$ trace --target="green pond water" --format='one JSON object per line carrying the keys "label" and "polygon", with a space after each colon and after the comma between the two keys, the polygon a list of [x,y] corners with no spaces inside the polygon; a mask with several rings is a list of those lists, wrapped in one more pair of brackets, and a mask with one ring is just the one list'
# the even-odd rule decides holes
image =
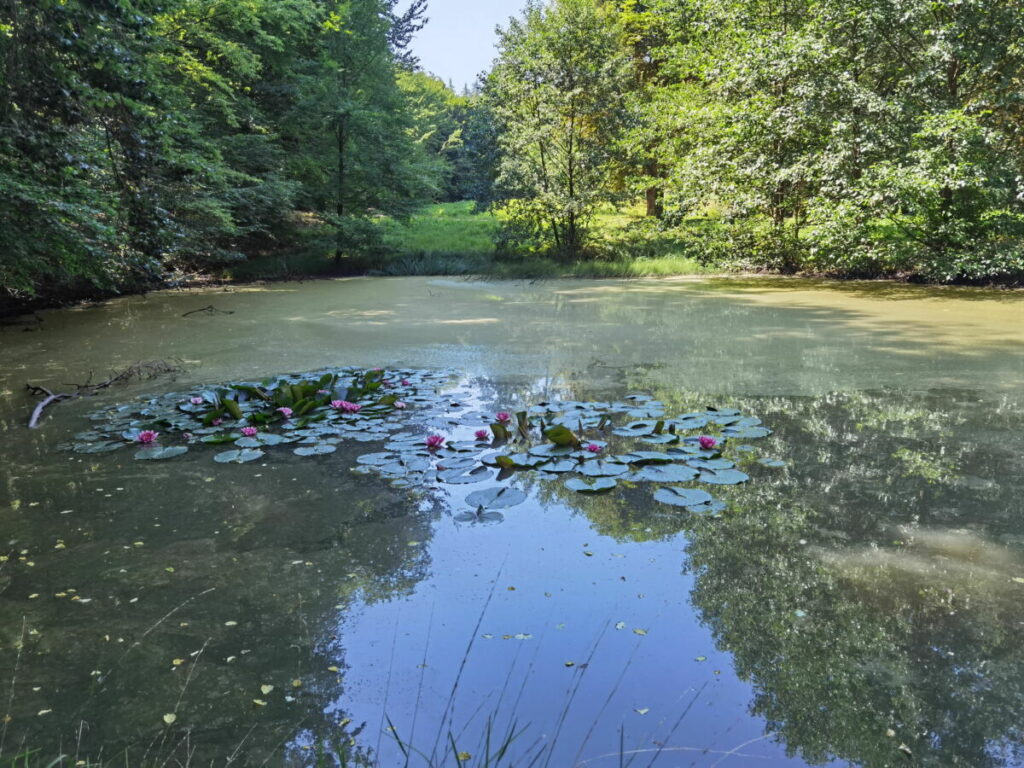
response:
{"label": "green pond water", "polygon": [[[94,307],[47,312],[0,329],[0,763],[30,748],[43,766],[55,757],[122,765],[480,765],[514,734],[501,765],[522,766],[1016,766],[1024,762],[1024,295],[1010,292],[770,279],[506,283],[394,277],[133,296]],[[215,446],[165,461],[134,461],[132,448],[93,456],[58,449],[91,425],[89,414],[139,397],[339,365],[451,372],[434,400],[401,412],[405,433],[467,439],[486,414],[560,400],[611,402],[638,392],[656,399],[669,417],[717,406],[759,417],[772,435],[730,445],[749,482],[710,489],[729,508],[716,518],[653,501],[654,482],[624,482],[605,495],[574,494],[559,477],[522,472],[481,485],[437,482],[410,488],[357,468],[382,442],[341,439],[332,454],[300,458],[285,446],[245,465],[214,463]],[[25,428],[33,404],[26,382],[61,390],[136,362],[180,359],[184,373],[116,387],[52,408],[37,431]],[[479,521],[468,515],[467,493],[498,484],[524,491],[527,500]]]}

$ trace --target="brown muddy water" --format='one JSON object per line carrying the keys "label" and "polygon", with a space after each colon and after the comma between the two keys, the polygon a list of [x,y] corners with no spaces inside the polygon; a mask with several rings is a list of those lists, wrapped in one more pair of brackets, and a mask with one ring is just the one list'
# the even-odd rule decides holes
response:
{"label": "brown muddy water", "polygon": [[[42,323],[0,326],[0,766],[33,749],[30,764],[174,765],[583,766],[1024,766],[1024,296],[1012,292],[776,279],[707,279],[509,283],[385,277],[130,297],[93,307],[41,313]],[[134,461],[130,450],[84,456],[58,448],[90,426],[89,413],[145,395],[337,365],[455,371],[443,394],[460,406],[406,413],[409,431],[467,437],[456,414],[515,411],[550,400],[615,401],[637,392],[657,398],[668,417],[716,406],[754,415],[773,431],[736,457],[750,481],[713,490],[729,508],[716,518],[657,503],[639,482],[597,496],[571,492],[560,477],[516,474],[503,482],[527,492],[527,501],[491,519],[466,521],[468,486],[407,487],[359,470],[357,458],[380,445],[344,441],[328,456],[297,457],[288,449],[247,464],[216,464],[204,450],[164,462]],[[186,370],[174,377],[116,387],[51,409],[39,430],[28,430],[29,382],[60,390],[138,361],[177,358]]]}

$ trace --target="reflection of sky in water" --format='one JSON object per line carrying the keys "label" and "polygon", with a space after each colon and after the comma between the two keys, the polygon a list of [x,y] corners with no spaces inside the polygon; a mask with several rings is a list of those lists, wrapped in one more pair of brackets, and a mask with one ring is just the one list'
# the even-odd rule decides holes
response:
{"label": "reflection of sky in water", "polygon": [[[901,765],[900,743],[923,765],[1020,765],[1024,656],[1020,643],[1024,534],[1020,521],[1022,435],[1020,303],[981,292],[850,285],[789,289],[787,281],[483,284],[420,280],[353,280],[202,296],[164,295],[49,316],[41,332],[4,334],[0,523],[14,559],[0,565],[0,670],[19,665],[6,743],[52,747],[69,741],[81,716],[88,745],[170,747],[160,717],[175,706],[202,758],[222,759],[236,750],[259,765],[268,753],[308,764],[306,745],[365,723],[357,744],[380,752],[382,765],[402,764],[382,715],[390,716],[401,737],[428,751],[450,726],[460,748],[479,756],[479,734],[492,714],[497,734],[516,718],[523,752],[553,744],[551,765],[616,765],[620,734],[640,765],[797,765],[834,756],[862,765]],[[185,384],[254,375],[272,358],[276,370],[392,361],[461,367],[473,377],[470,407],[509,407],[560,396],[603,399],[643,390],[663,400],[672,414],[721,403],[760,416],[777,432],[755,446],[790,463],[782,470],[755,468],[748,486],[714,490],[737,510],[723,520],[693,521],[629,488],[588,499],[527,481],[530,499],[490,526],[456,523],[462,495],[486,486],[457,486],[418,510],[379,478],[347,473],[363,445],[317,460],[284,456],[263,466],[219,467],[196,455],[144,467],[124,456],[74,457],[51,453],[87,409],[163,385],[142,384],[55,410],[42,431],[26,432],[21,381],[62,382],[133,360],[173,355],[194,362]],[[184,321],[182,312],[212,302],[236,314]]]}

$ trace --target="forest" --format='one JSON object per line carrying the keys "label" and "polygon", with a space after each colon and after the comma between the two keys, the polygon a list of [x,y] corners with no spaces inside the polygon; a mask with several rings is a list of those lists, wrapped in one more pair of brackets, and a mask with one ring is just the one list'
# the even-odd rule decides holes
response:
{"label": "forest", "polygon": [[[1015,284],[1024,276],[1024,14],[1019,0],[534,0],[500,29],[493,67],[462,93],[422,70],[410,44],[430,16],[424,0],[139,0],[0,0],[0,294],[4,302],[57,301],[193,283],[287,255],[313,274],[429,273],[438,253],[455,254],[438,271],[495,271],[545,262],[566,275],[581,265],[670,260],[682,269],[771,271],[848,277]],[[389,235],[432,210],[450,213],[460,203],[443,236],[455,241],[467,226],[486,233],[475,254],[442,245],[425,250]]]}

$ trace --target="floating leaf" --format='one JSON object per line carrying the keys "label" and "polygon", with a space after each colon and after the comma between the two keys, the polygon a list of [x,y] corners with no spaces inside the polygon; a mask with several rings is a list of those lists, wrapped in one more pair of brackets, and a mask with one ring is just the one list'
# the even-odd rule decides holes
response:
{"label": "floating leaf", "polygon": [[568,428],[563,425],[556,425],[544,430],[543,434],[549,440],[557,446],[577,446],[581,443],[579,437]]}
{"label": "floating leaf", "polygon": [[617,486],[617,481],[611,478],[601,477],[589,482],[579,478],[573,478],[564,483],[567,489],[582,493],[597,493],[607,491]]}
{"label": "floating leaf", "polygon": [[270,684],[264,684],[260,686],[261,693],[264,695],[269,695],[273,691],[275,686]]}
{"label": "floating leaf", "polygon": [[629,465],[614,463],[599,459],[599,460],[586,462],[580,467],[579,472],[584,475],[590,477],[612,477],[622,475],[629,471]]}
{"label": "floating leaf", "polygon": [[731,469],[707,472],[703,473],[699,476],[699,481],[711,484],[724,485],[729,485],[738,484],[749,480],[749,476],[739,470]]}
{"label": "floating leaf", "polygon": [[697,477],[698,471],[689,467],[673,464],[667,465],[655,465],[642,467],[632,475],[632,479],[654,482],[687,482]]}
{"label": "floating leaf", "polygon": [[786,466],[786,462],[782,460],[770,458],[758,458],[758,463],[764,466],[772,468],[778,468]]}
{"label": "floating leaf", "polygon": [[232,450],[219,453],[214,456],[214,460],[219,463],[244,463],[258,459],[265,455],[263,451],[256,449],[246,449],[244,450]]}
{"label": "floating leaf", "polygon": [[187,446],[171,446],[166,448],[155,447],[145,448],[136,452],[134,458],[138,460],[160,460],[167,459],[182,455],[189,450]]}
{"label": "floating leaf", "polygon": [[335,445],[321,443],[313,446],[305,446],[294,449],[293,453],[298,456],[306,457],[316,455],[324,455],[333,453],[337,450]]}
{"label": "floating leaf", "polygon": [[163,721],[167,726],[171,725],[175,722],[177,718],[176,714],[172,713],[167,713],[162,716]]}
{"label": "floating leaf", "polygon": [[499,509],[508,508],[524,502],[527,498],[527,494],[520,490],[506,486],[500,486],[473,492],[467,495],[466,502],[474,508],[482,508]]}
{"label": "floating leaf", "polygon": [[438,472],[438,479],[450,484],[470,484],[485,481],[491,479],[493,471],[482,465],[471,470],[460,468]]}
{"label": "floating leaf", "polygon": [[705,491],[673,486],[658,489],[655,493],[653,497],[655,501],[673,506],[688,507],[712,501],[713,497]]}

